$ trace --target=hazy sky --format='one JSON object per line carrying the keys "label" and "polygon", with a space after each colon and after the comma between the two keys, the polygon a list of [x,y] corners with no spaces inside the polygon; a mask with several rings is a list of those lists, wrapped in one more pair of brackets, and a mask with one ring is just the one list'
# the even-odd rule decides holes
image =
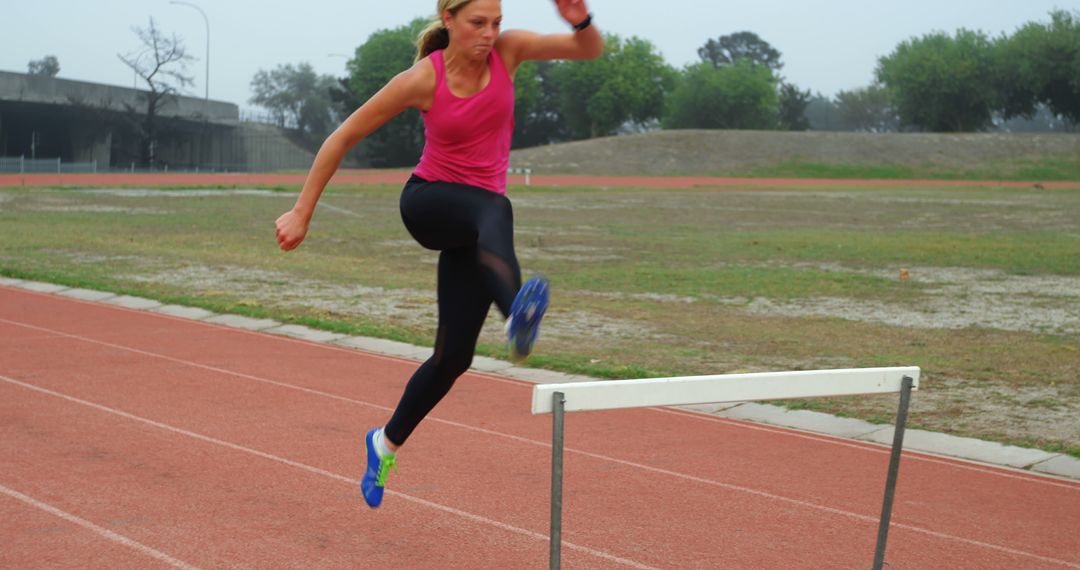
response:
{"label": "hazy sky", "polygon": [[[638,35],[654,43],[668,62],[678,67],[697,60],[696,50],[709,39],[747,29],[756,33],[782,52],[785,78],[802,88],[829,95],[870,84],[878,58],[891,52],[900,41],[940,29],[950,33],[961,27],[997,35],[1011,32],[1027,21],[1047,21],[1052,8],[1080,9],[1080,0],[913,0],[885,2],[858,0],[759,0],[752,2],[685,0],[590,0],[588,4],[600,29],[626,36]],[[257,71],[286,63],[310,62],[318,72],[342,76],[346,59],[373,31],[402,25],[414,17],[434,15],[436,0],[312,0],[281,2],[262,0],[190,0],[205,10],[210,22],[210,97],[249,107],[250,81]],[[116,56],[141,48],[132,26],[145,26],[152,15],[161,29],[182,36],[190,54],[197,58],[188,71],[196,80],[191,95],[204,96],[206,37],[203,19],[195,9],[161,0],[14,0],[4,2],[0,40],[0,70],[26,72],[28,62],[53,54],[59,59],[62,78],[132,86],[134,74]],[[551,33],[567,30],[550,0],[503,0],[504,28],[522,28]]]}

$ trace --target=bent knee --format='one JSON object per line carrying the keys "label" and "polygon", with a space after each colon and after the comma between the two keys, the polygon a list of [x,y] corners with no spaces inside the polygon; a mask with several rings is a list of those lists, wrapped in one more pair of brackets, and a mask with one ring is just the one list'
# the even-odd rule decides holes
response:
{"label": "bent knee", "polygon": [[442,354],[435,364],[441,373],[455,378],[465,373],[471,365],[473,358],[472,352],[460,351],[462,352],[451,352]]}

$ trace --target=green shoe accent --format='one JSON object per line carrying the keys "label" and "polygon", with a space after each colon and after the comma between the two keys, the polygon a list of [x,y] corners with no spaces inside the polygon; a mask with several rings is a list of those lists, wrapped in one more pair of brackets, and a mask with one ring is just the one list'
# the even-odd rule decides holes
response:
{"label": "green shoe accent", "polygon": [[388,455],[386,456],[380,457],[380,467],[375,485],[378,487],[384,487],[390,470],[392,467],[397,472],[396,455]]}

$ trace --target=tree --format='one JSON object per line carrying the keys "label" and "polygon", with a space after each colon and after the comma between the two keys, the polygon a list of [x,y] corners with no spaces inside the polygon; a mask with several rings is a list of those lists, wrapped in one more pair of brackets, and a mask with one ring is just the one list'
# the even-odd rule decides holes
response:
{"label": "tree", "polygon": [[665,93],[674,85],[676,73],[663,59],[651,42],[637,37],[624,40],[616,35],[607,35],[603,56],[593,61],[572,61],[564,62],[553,68],[550,75],[559,94],[559,111],[573,138],[579,139],[611,135],[624,123],[644,125],[662,116]]}
{"label": "tree", "polygon": [[[337,97],[346,103],[363,104],[387,84],[393,77],[412,66],[416,50],[414,42],[419,33],[428,23],[428,19],[418,18],[407,24],[396,28],[377,31],[355,50],[354,57],[345,64],[349,74],[348,85],[353,97]],[[378,167],[406,166],[417,163],[423,148],[424,132],[422,120],[417,110],[409,109],[386,123],[363,141],[356,151],[360,160]],[[341,108],[343,115],[351,114],[356,108]]]}
{"label": "tree", "polygon": [[997,85],[1002,97],[1002,114],[1006,119],[1019,116],[1030,118],[1034,115],[1040,103],[1046,105],[1054,114],[1066,117],[1074,124],[1080,123],[1080,12],[1072,14],[1063,10],[1051,11],[1051,21],[1047,24],[1031,22],[1023,26],[1011,37],[1003,37],[998,41],[996,57]]}
{"label": "tree", "polygon": [[60,66],[58,60],[55,56],[49,55],[39,60],[33,60],[28,63],[28,74],[35,75],[52,77],[56,77],[60,70]]}
{"label": "tree", "polygon": [[844,130],[862,131],[879,133],[884,132],[896,132],[899,128],[899,122],[888,91],[882,85],[873,85],[868,87],[846,91],[840,91],[836,97],[836,106],[839,117]]}
{"label": "tree", "polygon": [[553,77],[554,71],[562,62],[545,60],[543,61],[526,61],[519,65],[515,77],[515,131],[513,137],[513,148],[522,148],[542,145],[569,140],[570,134],[560,114],[559,107],[559,93]]}
{"label": "tree", "polygon": [[702,62],[688,67],[669,96],[663,122],[664,128],[673,129],[703,128],[708,129],[772,129],[776,127],[779,103],[775,77],[768,67],[753,64],[745,60],[741,60],[732,65],[718,68],[709,63]]}
{"label": "tree", "polygon": [[775,49],[766,41],[753,32],[744,31],[733,34],[721,36],[716,40],[710,39],[703,47],[698,49],[698,54],[702,61],[709,63],[718,68],[732,65],[738,61],[745,60],[757,65],[764,65],[777,74],[783,66],[781,59],[781,53]]}
{"label": "tree", "polygon": [[295,66],[291,64],[281,65],[269,72],[260,69],[250,84],[254,95],[249,102],[269,110],[281,127],[292,126],[308,143],[319,143],[333,128],[336,119],[330,93],[338,85],[334,77],[327,75],[318,75],[309,63],[301,63]]}
{"label": "tree", "polygon": [[[119,59],[131,68],[147,85],[148,91],[143,94],[147,103],[146,109],[141,119],[134,122],[141,141],[140,146],[141,161],[145,165],[154,167],[156,138],[159,134],[159,126],[157,117],[162,106],[170,100],[174,100],[181,89],[193,84],[192,76],[185,75],[187,64],[194,59],[187,54],[182,40],[174,34],[169,38],[157,27],[154,21],[151,17],[147,28],[132,28],[144,46],[141,51],[118,55]],[[135,115],[140,112],[129,106],[129,113]]]}
{"label": "tree", "polygon": [[793,84],[782,83],[778,94],[779,100],[778,127],[784,130],[795,131],[804,131],[809,129],[810,123],[805,114],[811,98],[810,90],[803,91]]}
{"label": "tree", "polygon": [[880,59],[876,72],[878,81],[887,87],[891,93],[902,124],[925,130],[941,132],[962,132],[983,130],[992,125],[993,112],[999,105],[1000,98],[995,88],[993,43],[982,33],[960,29],[953,37],[940,32],[902,42],[891,54]]}
{"label": "tree", "polygon": [[996,122],[995,126],[998,131],[1007,132],[1042,133],[1069,132],[1075,128],[1075,124],[1065,117],[1054,113],[1043,103],[1036,104],[1033,115],[1007,118],[1002,115]]}
{"label": "tree", "polygon": [[826,97],[819,92],[812,97],[808,103],[806,110],[805,115],[809,123],[809,129],[817,131],[838,131],[843,129],[840,119],[839,111],[835,102],[830,98]]}

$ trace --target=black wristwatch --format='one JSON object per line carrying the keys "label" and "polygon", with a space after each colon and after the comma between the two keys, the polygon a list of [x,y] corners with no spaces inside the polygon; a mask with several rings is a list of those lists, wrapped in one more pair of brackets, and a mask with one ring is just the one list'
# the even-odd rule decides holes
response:
{"label": "black wristwatch", "polygon": [[589,27],[591,23],[593,15],[590,12],[585,19],[581,22],[573,26],[574,31],[581,31]]}

